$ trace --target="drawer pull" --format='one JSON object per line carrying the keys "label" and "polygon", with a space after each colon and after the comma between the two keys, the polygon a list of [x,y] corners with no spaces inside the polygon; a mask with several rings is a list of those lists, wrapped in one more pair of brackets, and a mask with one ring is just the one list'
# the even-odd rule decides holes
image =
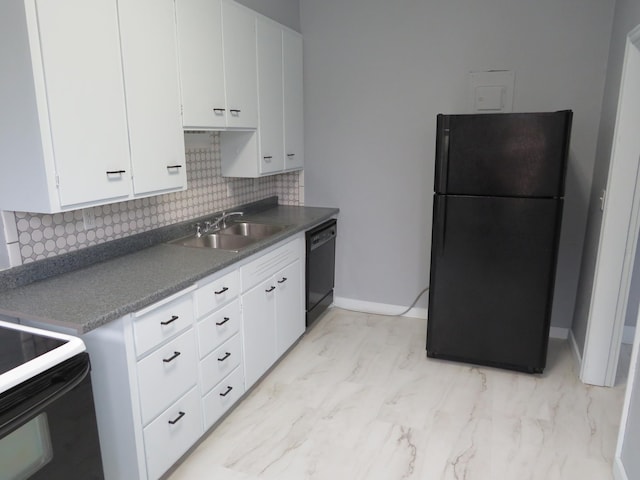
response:
{"label": "drawer pull", "polygon": [[213,112],[217,114],[217,113],[221,113],[226,111],[226,109],[222,108],[213,108]]}
{"label": "drawer pull", "polygon": [[287,157],[293,157],[296,155],[292,153],[291,154],[287,154]]}
{"label": "drawer pull", "polygon": [[231,319],[228,317],[222,317],[224,318],[222,322],[216,322],[216,324],[217,326],[221,326],[228,322]]}
{"label": "drawer pull", "polygon": [[229,288],[227,287],[222,288],[220,291],[218,291],[213,292],[217,295],[219,295],[229,290]]}
{"label": "drawer pull", "polygon": [[163,359],[163,362],[168,363],[172,361],[177,358],[177,357],[181,355],[181,352],[175,351],[174,350],[174,354],[170,357],[167,359]]}
{"label": "drawer pull", "polygon": [[241,112],[241,110],[239,109],[231,109],[229,110],[232,115],[238,116]]}
{"label": "drawer pull", "polygon": [[107,176],[108,175],[110,175],[121,174],[119,175],[126,173],[126,171],[124,170],[116,170],[112,171],[106,171]]}
{"label": "drawer pull", "polygon": [[272,286],[268,289],[264,291],[267,293],[269,293],[276,289],[276,287],[274,286]]}
{"label": "drawer pull", "polygon": [[230,352],[226,352],[224,356],[222,358],[218,358],[218,361],[221,362],[225,361],[231,354]]}
{"label": "drawer pull", "polygon": [[281,284],[287,281],[287,278],[286,277],[282,277],[282,279],[277,281],[279,282],[277,283]]}
{"label": "drawer pull", "polygon": [[227,396],[232,390],[233,388],[231,386],[227,386],[227,390],[223,393],[218,394],[223,397]]}
{"label": "drawer pull", "polygon": [[176,165],[169,165],[168,164],[167,169],[178,169],[183,167],[183,165],[178,164]]}
{"label": "drawer pull", "polygon": [[180,318],[178,317],[180,316],[173,315],[169,320],[165,321],[160,321],[161,325],[165,326],[170,324]]}
{"label": "drawer pull", "polygon": [[172,425],[176,424],[179,421],[185,416],[185,412],[181,411],[179,411],[179,415],[173,420],[169,420],[168,423]]}

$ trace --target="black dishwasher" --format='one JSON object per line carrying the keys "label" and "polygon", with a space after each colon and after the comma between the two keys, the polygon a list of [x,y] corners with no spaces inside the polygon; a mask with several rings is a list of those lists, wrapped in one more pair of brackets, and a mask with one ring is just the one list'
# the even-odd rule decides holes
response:
{"label": "black dishwasher", "polygon": [[308,330],[333,301],[334,276],[335,272],[335,244],[337,232],[337,222],[334,218],[306,232],[306,326]]}

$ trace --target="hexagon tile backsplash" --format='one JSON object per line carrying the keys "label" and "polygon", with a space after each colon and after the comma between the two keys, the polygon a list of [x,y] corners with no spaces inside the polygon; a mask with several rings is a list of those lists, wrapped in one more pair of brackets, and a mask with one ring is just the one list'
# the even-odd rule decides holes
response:
{"label": "hexagon tile backsplash", "polygon": [[300,171],[254,179],[226,178],[221,177],[220,132],[208,133],[186,134],[186,158],[188,189],[184,191],[101,206],[92,208],[95,216],[95,229],[85,230],[82,210],[53,214],[14,212],[22,262],[27,263],[172,224],[278,194],[280,204],[295,205],[303,204],[303,188]]}

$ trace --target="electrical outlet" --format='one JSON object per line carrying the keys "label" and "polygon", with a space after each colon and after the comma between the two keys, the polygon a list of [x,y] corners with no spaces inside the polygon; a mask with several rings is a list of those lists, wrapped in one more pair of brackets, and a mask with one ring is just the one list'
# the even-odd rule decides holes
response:
{"label": "electrical outlet", "polygon": [[95,229],[96,227],[95,214],[93,208],[82,209],[84,227],[85,231],[88,230]]}

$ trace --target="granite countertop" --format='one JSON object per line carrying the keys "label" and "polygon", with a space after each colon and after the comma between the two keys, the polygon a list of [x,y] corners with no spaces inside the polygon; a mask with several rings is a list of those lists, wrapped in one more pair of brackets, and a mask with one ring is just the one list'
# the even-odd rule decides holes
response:
{"label": "granite countertop", "polygon": [[285,230],[266,239],[255,243],[237,253],[207,248],[190,248],[162,243],[73,271],[0,292],[0,314],[62,326],[74,330],[79,334],[86,333],[108,322],[145,307],[194,284],[199,280],[286,238],[320,223],[338,213],[336,208],[276,206],[245,215],[242,220],[288,225]]}

